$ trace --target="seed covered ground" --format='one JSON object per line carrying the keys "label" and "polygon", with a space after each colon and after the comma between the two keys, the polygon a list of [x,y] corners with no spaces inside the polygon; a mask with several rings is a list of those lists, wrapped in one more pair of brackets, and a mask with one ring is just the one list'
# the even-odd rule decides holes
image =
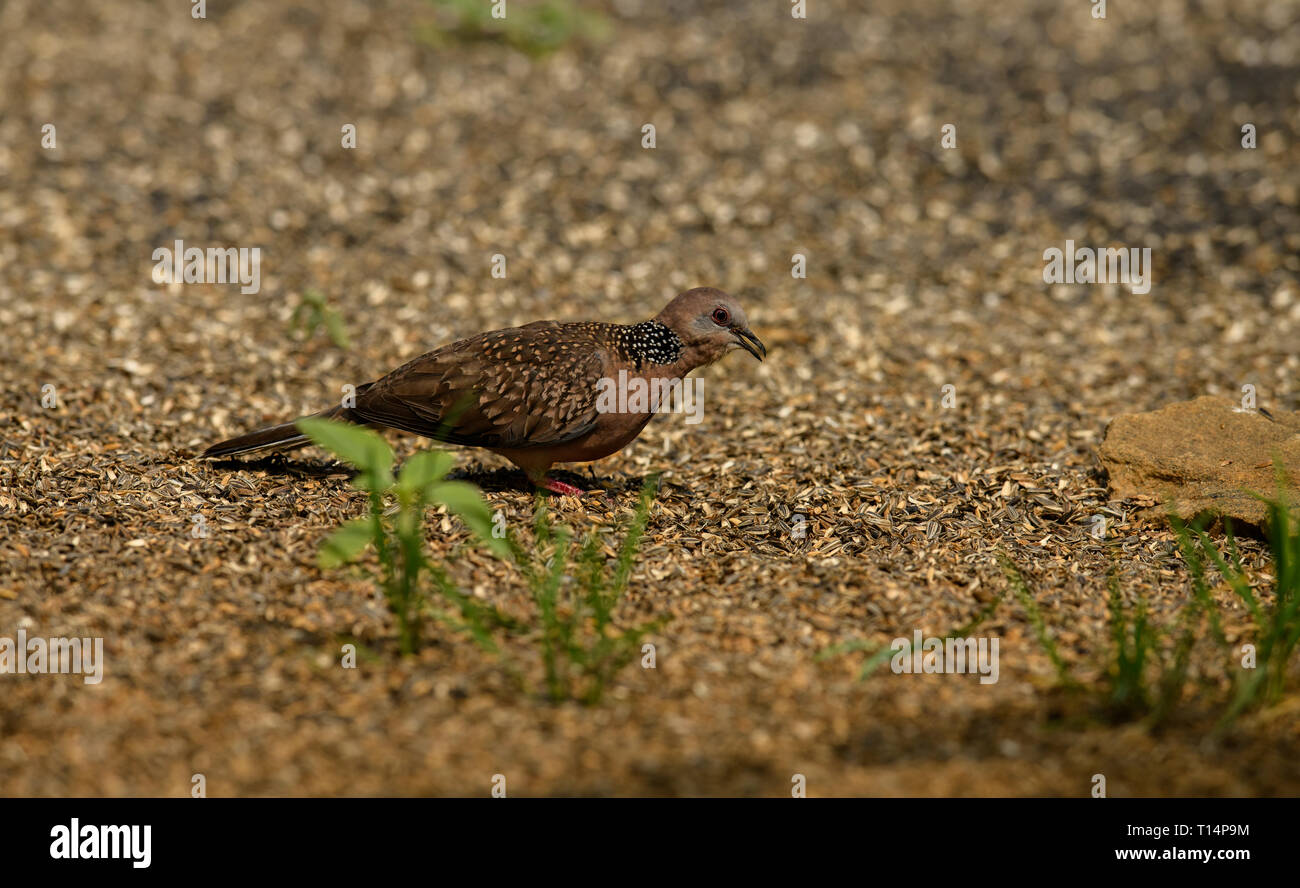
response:
{"label": "seed covered ground", "polygon": [[[999,553],[1020,566],[1075,676],[1096,683],[1105,665],[1107,572],[1170,621],[1191,590],[1169,529],[1129,518],[1142,503],[1109,500],[1094,454],[1110,417],[1253,384],[1264,408],[1299,406],[1300,11],[1262,0],[1115,4],[1097,21],[1086,3],[809,0],[807,20],[792,19],[786,3],[600,2],[608,33],[536,58],[494,39],[427,38],[444,21],[426,1],[210,4],[202,21],[183,4],[5,2],[0,16],[0,634],[104,637],[105,677],[0,675],[0,795],[185,795],[202,772],[210,795],[486,794],[499,773],[513,795],[787,795],[797,773],[813,795],[1086,795],[1102,773],[1110,795],[1290,795],[1300,791],[1300,698],[1293,695],[1207,740],[1226,665],[1216,647],[1197,646],[1186,699],[1161,730],[1110,721],[1063,697],[1023,610],[1009,594],[978,633],[1001,639],[1000,677],[877,674],[857,682],[864,653],[817,658],[836,643],[949,632],[1008,589]],[[193,459],[219,438],[337,404],[342,392],[434,347],[480,331],[543,319],[637,322],[655,314],[677,291],[707,284],[735,294],[771,353],[762,365],[740,352],[703,372],[703,423],[662,416],[623,454],[558,476],[598,495],[551,500],[552,517],[581,533],[603,527],[613,548],[646,475],[664,474],[619,623],[662,617],[653,671],[631,663],[594,707],[544,699],[535,639],[519,634],[504,644],[531,684],[525,689],[463,635],[434,626],[416,657],[398,655],[393,622],[365,570],[320,570],[314,557],[328,532],[366,507],[341,468],[316,449],[243,467]],[[475,545],[459,521],[432,512],[427,543],[462,588],[524,620],[534,613],[518,571]],[[1118,285],[1045,285],[1043,251],[1077,245],[1151,248],[1154,282],[1146,295]],[[260,291],[229,284],[154,284],[152,252],[182,239],[187,246],[261,248]],[[526,535],[534,498],[504,460],[465,450],[455,469]],[[305,292],[318,291],[347,327],[350,348],[292,324]],[[1248,637],[1248,614],[1220,593],[1229,641]],[[1245,541],[1246,563],[1266,574],[1265,547]],[[359,643],[358,669],[340,668],[341,645]],[[402,458],[428,443],[391,434]]]}

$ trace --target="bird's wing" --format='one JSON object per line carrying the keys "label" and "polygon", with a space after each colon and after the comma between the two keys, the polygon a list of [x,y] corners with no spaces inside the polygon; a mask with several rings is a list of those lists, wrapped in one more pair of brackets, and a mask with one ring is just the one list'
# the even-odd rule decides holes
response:
{"label": "bird's wing", "polygon": [[510,449],[559,444],[581,436],[596,426],[598,381],[604,372],[604,344],[590,325],[572,325],[547,321],[481,334],[422,355],[370,385],[359,389],[351,417],[356,421],[392,427],[453,444]]}

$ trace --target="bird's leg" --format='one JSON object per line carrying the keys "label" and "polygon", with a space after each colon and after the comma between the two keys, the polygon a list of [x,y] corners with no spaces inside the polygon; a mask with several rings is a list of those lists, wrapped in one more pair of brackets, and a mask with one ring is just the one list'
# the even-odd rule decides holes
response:
{"label": "bird's leg", "polygon": [[538,487],[560,496],[585,496],[586,492],[576,487],[547,477],[546,473],[549,468],[549,462],[544,468],[537,465],[521,466],[532,483]]}
{"label": "bird's leg", "polygon": [[564,496],[576,496],[581,497],[586,495],[586,492],[579,488],[554,479],[544,478],[540,486],[553,493]]}

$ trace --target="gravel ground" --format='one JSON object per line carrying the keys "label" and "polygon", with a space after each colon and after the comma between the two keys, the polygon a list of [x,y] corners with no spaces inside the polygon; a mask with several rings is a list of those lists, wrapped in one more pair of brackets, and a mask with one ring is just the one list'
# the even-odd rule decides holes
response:
{"label": "gravel ground", "polygon": [[[485,794],[502,773],[512,795],[787,795],[798,772],[812,795],[1086,795],[1101,772],[1111,795],[1288,795],[1300,792],[1300,697],[1292,696],[1211,741],[1199,705],[1221,679],[1217,659],[1199,650],[1186,710],[1160,732],[1083,717],[1050,689],[1052,672],[1021,609],[1008,601],[980,632],[1001,638],[1001,680],[882,673],[856,682],[863,654],[817,659],[831,644],[947,632],[1007,588],[996,555],[1006,551],[1029,577],[1066,656],[1087,677],[1106,645],[1106,571],[1168,616],[1190,589],[1169,531],[1127,519],[1137,503],[1108,501],[1094,451],[1111,416],[1252,384],[1269,409],[1297,409],[1300,8],[1276,1],[1111,3],[1103,22],[1082,2],[810,1],[807,21],[792,20],[786,4],[624,0],[603,4],[609,35],[536,60],[494,40],[421,40],[435,13],[427,2],[211,3],[202,22],[181,3],[7,1],[0,9],[0,632],[105,638],[105,677],[0,675],[0,795],[184,795],[201,772],[211,795]],[[620,621],[663,616],[654,671],[629,666],[599,705],[553,704],[517,686],[467,639],[440,628],[415,658],[398,656],[393,625],[364,575],[317,569],[314,552],[330,529],[365,505],[317,450],[247,467],[192,459],[220,437],[337,403],[339,392],[455,337],[542,318],[635,321],[655,314],[676,291],[704,284],[736,294],[772,355],[761,365],[739,354],[705,371],[705,422],[661,417],[627,451],[564,478],[605,492],[551,506],[576,531],[626,520],[644,475],[665,473]],[[1043,283],[1043,250],[1065,244],[1152,248],[1152,290]],[[152,252],[175,241],[262,249],[260,293],[225,284],[154,284]],[[513,568],[470,546],[460,523],[433,515],[428,540],[466,589],[507,609],[524,608],[525,586]],[[457,465],[517,527],[527,523],[533,499],[501,459],[467,450]],[[292,311],[312,288],[342,314],[352,347],[293,333]],[[336,665],[345,639],[364,645],[359,669]],[[1250,622],[1223,596],[1230,639]],[[1107,545],[1089,534],[1097,514],[1112,517]],[[512,639],[508,654],[535,663],[528,639]],[[1242,124],[1256,126],[1258,148],[1241,148]],[[791,277],[793,254],[806,256],[807,278]],[[491,277],[494,253],[507,257],[507,277]],[[56,147],[41,147],[43,125],[56,125]],[[420,442],[390,435],[403,456]]]}

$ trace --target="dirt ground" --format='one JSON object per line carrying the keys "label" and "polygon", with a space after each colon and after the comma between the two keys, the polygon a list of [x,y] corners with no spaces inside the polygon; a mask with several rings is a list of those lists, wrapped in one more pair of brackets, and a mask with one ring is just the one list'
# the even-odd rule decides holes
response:
{"label": "dirt ground", "polygon": [[[1078,716],[1051,688],[1052,671],[1021,608],[1007,600],[980,633],[1001,638],[1000,681],[985,685],[970,675],[857,675],[863,654],[817,659],[834,643],[947,632],[1006,589],[999,551],[1021,565],[1070,663],[1094,679],[1106,645],[1106,571],[1167,617],[1189,596],[1189,581],[1168,529],[1127,520],[1134,503],[1108,501],[1094,451],[1111,416],[1255,385],[1261,407],[1299,407],[1300,8],[1256,0],[1114,4],[1096,21],[1087,3],[809,0],[807,20],[791,19],[787,3],[583,1],[609,20],[606,37],[535,59],[495,40],[421,39],[436,10],[429,2],[212,2],[196,21],[185,3],[6,1],[0,20],[0,634],[104,637],[105,679],[89,686],[78,676],[0,675],[0,795],[186,795],[201,772],[209,795],[486,795],[500,773],[511,795],[788,795],[798,773],[812,795],[1087,795],[1100,772],[1111,795],[1292,795],[1300,791],[1300,696],[1246,718],[1229,735],[1210,739],[1198,694],[1214,696],[1216,661],[1199,649],[1192,695],[1163,730]],[[365,575],[316,567],[315,551],[330,529],[364,509],[364,497],[315,449],[247,468],[192,459],[216,439],[335,404],[341,390],[460,336],[543,318],[634,322],[654,315],[676,291],[703,284],[735,293],[772,353],[762,365],[739,353],[704,371],[704,423],[661,416],[626,452],[561,477],[603,494],[552,501],[556,516],[578,532],[627,520],[644,475],[665,473],[620,621],[665,617],[654,670],[628,666],[599,705],[555,704],[516,685],[468,639],[439,627],[415,658],[398,656],[393,623]],[[1043,250],[1078,245],[1151,247],[1155,282],[1145,295],[1117,285],[1045,285]],[[260,293],[229,284],[154,284],[152,252],[181,238],[187,245],[261,248]],[[526,615],[526,588],[514,568],[471,546],[459,522],[433,515],[428,541],[466,590]],[[529,521],[533,496],[496,456],[465,450],[457,465],[517,527]],[[291,313],[312,288],[342,315],[352,347],[294,333]],[[1222,595],[1230,640],[1250,626],[1244,611]],[[364,646],[357,670],[337,665],[345,639]],[[535,645],[515,637],[510,656],[536,665]],[[1090,535],[1096,514],[1112,519],[1106,544]],[[1246,543],[1247,562],[1264,567],[1262,545]],[[1245,123],[1257,128],[1257,149],[1240,146]],[[807,278],[791,277],[793,254],[806,256]],[[344,125],[356,125],[356,148],[340,146]],[[422,443],[392,434],[403,457]]]}

